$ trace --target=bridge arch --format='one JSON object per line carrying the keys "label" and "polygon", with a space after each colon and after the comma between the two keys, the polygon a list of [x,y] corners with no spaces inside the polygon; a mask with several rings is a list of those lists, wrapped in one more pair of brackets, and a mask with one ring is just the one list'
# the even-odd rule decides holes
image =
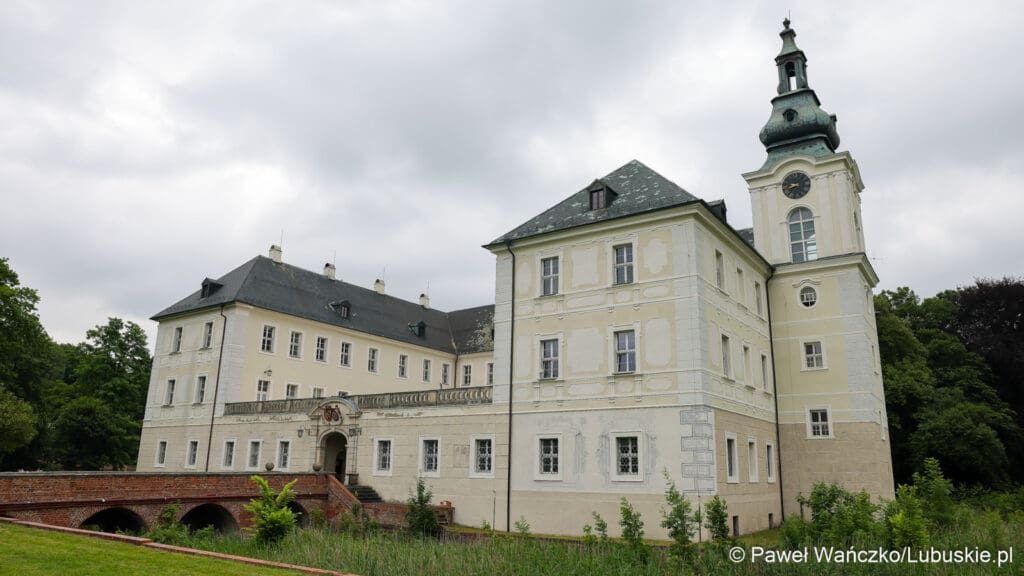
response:
{"label": "bridge arch", "polygon": [[310,519],[309,514],[305,507],[301,504],[293,500],[293,501],[288,504],[288,508],[296,515],[296,524],[298,527],[305,528],[309,527],[310,523]]}
{"label": "bridge arch", "polygon": [[147,531],[146,523],[139,514],[127,508],[118,507],[104,509],[91,515],[80,524],[81,528],[97,527],[100,531],[109,533],[122,532],[137,534],[141,534]]}
{"label": "bridge arch", "polygon": [[181,522],[187,526],[191,532],[211,525],[216,532],[224,534],[233,534],[239,531],[239,524],[230,511],[218,504],[212,503],[206,503],[194,507],[181,517]]}

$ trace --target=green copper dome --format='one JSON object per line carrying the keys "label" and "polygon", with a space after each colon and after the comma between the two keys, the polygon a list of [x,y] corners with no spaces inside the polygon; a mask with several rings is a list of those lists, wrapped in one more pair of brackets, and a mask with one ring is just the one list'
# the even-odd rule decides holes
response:
{"label": "green copper dome", "polygon": [[760,139],[769,153],[763,168],[769,167],[785,157],[796,154],[823,156],[833,154],[839,145],[839,137],[836,128],[836,117],[822,110],[817,96],[808,85],[806,71],[806,56],[795,44],[795,30],[790,28],[790,20],[783,21],[784,29],[780,34],[783,41],[783,48],[775,59],[779,74],[778,95],[772,101],[773,109],[770,118],[760,133]]}

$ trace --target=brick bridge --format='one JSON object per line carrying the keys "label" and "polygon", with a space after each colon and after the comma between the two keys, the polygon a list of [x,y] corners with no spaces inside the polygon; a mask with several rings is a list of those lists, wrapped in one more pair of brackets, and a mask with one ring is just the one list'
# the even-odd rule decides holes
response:
{"label": "brick bridge", "polygon": [[[140,533],[151,527],[167,505],[180,502],[179,519],[193,530],[211,525],[219,532],[232,533],[251,524],[251,514],[242,507],[258,494],[258,488],[250,481],[250,474],[190,474],[91,472],[64,472],[60,473],[0,473],[0,515],[25,520],[66,527],[96,526],[107,533],[119,530]],[[294,509],[301,514],[299,522],[305,524],[314,510],[322,510],[328,519],[348,510],[359,500],[332,475],[271,473],[263,476],[275,490],[296,479]],[[364,507],[371,518],[384,526],[399,526],[404,524],[405,504],[383,503],[365,503]],[[451,519],[451,508],[438,508],[439,514]]]}

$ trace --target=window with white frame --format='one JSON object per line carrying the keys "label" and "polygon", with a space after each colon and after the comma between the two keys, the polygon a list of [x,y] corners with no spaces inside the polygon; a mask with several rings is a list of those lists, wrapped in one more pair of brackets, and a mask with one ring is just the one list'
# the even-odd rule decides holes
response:
{"label": "window with white frame", "polygon": [[188,444],[187,454],[186,459],[186,467],[195,467],[197,462],[199,441],[195,440],[191,440]]}
{"label": "window with white frame", "polygon": [[541,362],[540,379],[557,379],[559,376],[559,343],[557,339],[550,339],[540,341],[541,355]]}
{"label": "window with white frame", "polygon": [[636,371],[636,348],[635,331],[630,330],[620,331],[614,333],[615,345],[615,373],[631,373]]}
{"label": "window with white frame", "polygon": [[407,378],[408,360],[408,356],[404,354],[400,354],[398,360],[398,378]]}
{"label": "window with white frame", "polygon": [[817,291],[812,286],[804,286],[799,293],[799,299],[802,306],[806,308],[810,308],[814,307],[818,299]]}
{"label": "window with white frame", "polygon": [[302,332],[297,331],[293,331],[290,333],[289,346],[289,356],[293,358],[302,358],[302,342],[303,336]]}
{"label": "window with white frame", "polygon": [[172,344],[172,353],[176,353],[180,352],[182,344],[183,334],[183,327],[178,326],[174,330],[174,334]]}
{"label": "window with white frame", "polygon": [[493,466],[494,440],[492,435],[487,437],[473,437],[472,450],[472,461],[471,476],[489,477],[493,477]]}
{"label": "window with white frame", "polygon": [[166,457],[168,444],[167,441],[160,440],[158,443],[156,454],[155,466],[162,467],[166,465]]}
{"label": "window with white frame", "polygon": [[774,447],[772,443],[768,442],[766,445],[766,469],[767,481],[771,483],[775,481]]}
{"label": "window with white frame", "polygon": [[736,272],[736,279],[737,281],[735,293],[737,301],[742,305],[746,306],[745,293],[745,286],[744,273],[741,268],[737,267]]}
{"label": "window with white frame", "polygon": [[441,383],[440,381],[441,386],[445,386],[449,384],[450,376],[450,366],[447,362],[442,364],[441,379]]}
{"label": "window with white frame", "polygon": [[618,285],[632,283],[634,278],[633,259],[633,248],[632,244],[613,246],[614,256],[614,283]]}
{"label": "window with white frame", "polygon": [[250,440],[248,449],[247,464],[247,469],[252,470],[259,468],[261,447],[262,442],[258,440]]}
{"label": "window with white frame", "polygon": [[194,398],[194,403],[198,404],[202,404],[205,399],[205,395],[207,379],[207,375],[197,375]]}
{"label": "window with white frame", "polygon": [[550,257],[541,260],[542,295],[554,295],[559,293],[559,257]]}
{"label": "window with white frame", "polygon": [[265,401],[269,400],[270,390],[270,384],[271,384],[269,380],[258,380],[257,385],[256,397],[256,401]]}
{"label": "window with white frame", "polygon": [[803,343],[804,351],[804,365],[805,369],[817,369],[824,368],[824,358],[822,344],[820,341],[809,341]]}
{"label": "window with white frame", "polygon": [[439,476],[440,470],[440,461],[439,438],[422,438],[420,445],[420,471],[423,476],[430,476],[435,477]]}
{"label": "window with white frame", "polygon": [[316,338],[315,360],[319,362],[326,362],[327,360],[328,338],[320,336]]}
{"label": "window with white frame", "polygon": [[472,366],[468,364],[463,366],[463,379],[462,386],[470,386],[472,382]]}
{"label": "window with white frame", "polygon": [[299,394],[299,385],[290,383],[286,385],[286,399],[294,399],[298,398]]}
{"label": "window with white frame", "polygon": [[369,372],[373,373],[377,373],[377,364],[379,351],[375,348],[368,348],[368,353],[367,368]]}
{"label": "window with white frame", "polygon": [[222,468],[229,469],[233,468],[234,462],[235,440],[226,440],[223,445],[222,458]]}
{"label": "window with white frame", "polygon": [[761,366],[762,386],[763,390],[768,391],[769,389],[769,384],[770,376],[769,378],[768,359],[765,354],[761,354]]}
{"label": "window with white frame", "polygon": [[487,385],[494,385],[494,363],[487,363],[487,372],[486,381]]}
{"label": "window with white frame", "polygon": [[754,289],[755,303],[756,311],[759,316],[763,314],[763,307],[761,289],[761,284],[758,282],[754,282]]}
{"label": "window with white frame", "polygon": [[559,442],[560,438],[556,437],[540,437],[538,445],[538,472],[541,477],[554,478],[560,477],[560,461]]}
{"label": "window with white frame", "polygon": [[392,467],[392,443],[391,439],[376,439],[374,446],[374,473],[379,474],[390,475]]}
{"label": "window with white frame", "polygon": [[731,359],[731,347],[730,338],[726,335],[721,335],[721,353],[722,357],[721,362],[723,375],[728,378],[732,378]]}
{"label": "window with white frame", "polygon": [[735,435],[727,435],[726,444],[727,482],[732,483],[738,482],[738,464],[737,443]]}
{"label": "window with white frame", "polygon": [[614,451],[614,460],[612,464],[612,477],[616,480],[642,480],[640,441],[640,435],[635,433],[612,434],[612,440]]}
{"label": "window with white frame", "polygon": [[743,344],[743,371],[742,378],[748,385],[753,386],[753,378],[754,380],[753,371],[751,365],[751,355],[749,346]]}
{"label": "window with white frame", "polygon": [[340,348],[339,365],[345,367],[349,367],[351,358],[351,343],[347,342],[342,342]]}
{"label": "window with white frame", "polygon": [[276,328],[274,326],[264,325],[263,327],[261,341],[261,351],[267,353],[274,353],[274,340]]}
{"label": "window with white frame", "polygon": [[324,394],[324,389],[321,387],[313,387],[312,390],[312,394],[313,398],[323,398]]}
{"label": "window with white frame", "polygon": [[164,405],[172,405],[174,402],[174,398],[176,383],[176,379],[168,379],[166,387]]}
{"label": "window with white frame", "polygon": [[799,262],[817,260],[817,250],[814,219],[812,212],[808,208],[800,207],[793,210],[788,217],[792,262]]}
{"label": "window with white frame", "polygon": [[715,253],[716,286],[721,290],[725,290],[724,256],[720,251],[716,250]]}
{"label": "window with white frame", "polygon": [[748,481],[754,483],[759,481],[759,476],[758,453],[756,439],[748,439]]}
{"label": "window with white frame", "polygon": [[212,344],[214,323],[212,321],[204,323],[203,339],[203,343],[202,348],[206,349],[211,348]]}
{"label": "window with white frame", "polygon": [[430,382],[431,378],[431,360],[424,358],[422,368],[422,382]]}
{"label": "window with white frame", "polygon": [[809,436],[815,438],[826,438],[831,437],[829,414],[827,409],[811,409],[809,412]]}
{"label": "window with white frame", "polygon": [[290,440],[279,440],[278,444],[277,461],[277,468],[280,470],[286,470],[289,468],[290,458]]}

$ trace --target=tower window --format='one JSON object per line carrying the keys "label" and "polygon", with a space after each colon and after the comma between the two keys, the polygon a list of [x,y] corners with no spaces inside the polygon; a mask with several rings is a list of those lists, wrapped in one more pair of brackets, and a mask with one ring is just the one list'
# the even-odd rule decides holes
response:
{"label": "tower window", "polygon": [[811,211],[803,206],[792,211],[788,217],[792,260],[794,263],[814,260],[818,259],[814,219]]}
{"label": "tower window", "polygon": [[788,85],[788,89],[791,91],[796,89],[796,72],[795,65],[792,61],[785,64],[785,70],[787,78]]}
{"label": "tower window", "polygon": [[797,118],[798,114],[794,109],[788,109],[783,112],[784,119],[788,122],[793,122]]}

